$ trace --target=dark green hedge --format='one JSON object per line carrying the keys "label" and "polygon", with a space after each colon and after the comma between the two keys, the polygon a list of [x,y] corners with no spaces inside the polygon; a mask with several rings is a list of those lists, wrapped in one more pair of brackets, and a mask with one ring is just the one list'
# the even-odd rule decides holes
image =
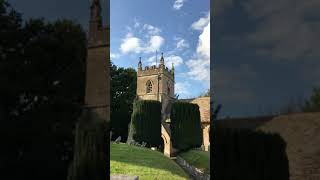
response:
{"label": "dark green hedge", "polygon": [[214,127],[214,134],[212,146],[213,155],[212,160],[212,174],[216,180],[240,179],[253,180],[269,180],[274,179],[285,180],[289,180],[289,168],[288,159],[286,153],[286,142],[277,134],[268,134],[261,132],[242,130],[225,129]]}
{"label": "dark green hedge", "polygon": [[170,124],[171,132],[171,136],[173,147],[178,149],[180,150],[184,150],[195,147],[200,147],[202,144],[202,133],[200,115],[199,106],[195,104],[184,102],[176,102],[172,104],[171,115],[171,126]]}
{"label": "dark green hedge", "polygon": [[149,146],[159,146],[161,141],[161,103],[157,101],[149,100],[139,100],[135,102],[134,103],[133,108],[133,112],[131,118],[130,128],[129,131],[128,140],[127,142],[129,143],[133,141],[140,143],[145,142]]}

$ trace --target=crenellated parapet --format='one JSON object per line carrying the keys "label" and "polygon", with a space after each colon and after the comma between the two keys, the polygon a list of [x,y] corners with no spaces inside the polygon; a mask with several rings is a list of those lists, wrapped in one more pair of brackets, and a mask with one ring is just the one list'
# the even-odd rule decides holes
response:
{"label": "crenellated parapet", "polygon": [[161,74],[166,76],[171,79],[174,80],[174,69],[173,65],[171,69],[165,66],[164,61],[163,54],[160,60],[160,64],[157,66],[155,65],[142,67],[141,56],[138,65],[138,70],[137,75],[140,76],[148,76]]}

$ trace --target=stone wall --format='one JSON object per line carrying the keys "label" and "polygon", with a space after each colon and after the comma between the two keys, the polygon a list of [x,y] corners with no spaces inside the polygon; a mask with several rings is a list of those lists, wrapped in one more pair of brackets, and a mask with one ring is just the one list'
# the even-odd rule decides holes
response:
{"label": "stone wall", "polygon": [[207,151],[209,150],[210,143],[209,139],[210,121],[210,97],[201,97],[199,98],[198,98],[190,100],[190,103],[197,104],[199,107],[201,120],[201,124],[203,132],[203,144],[206,152]]}

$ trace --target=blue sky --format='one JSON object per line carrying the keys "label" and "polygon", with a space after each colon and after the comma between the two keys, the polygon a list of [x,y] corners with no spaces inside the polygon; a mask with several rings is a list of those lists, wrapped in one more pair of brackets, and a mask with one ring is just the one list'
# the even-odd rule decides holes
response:
{"label": "blue sky", "polygon": [[209,16],[210,10],[209,0],[171,0],[167,1],[161,0],[111,0],[110,4],[111,46],[111,59],[114,64],[121,67],[131,67],[136,69],[139,57],[142,57],[143,66],[148,65],[155,64],[156,50],[158,53],[158,60],[162,52],[164,53],[165,63],[170,68],[174,62],[175,68],[175,85],[176,93],[179,94],[179,98],[188,98],[197,96],[205,91],[209,88],[210,78],[209,72],[210,62],[210,20]]}

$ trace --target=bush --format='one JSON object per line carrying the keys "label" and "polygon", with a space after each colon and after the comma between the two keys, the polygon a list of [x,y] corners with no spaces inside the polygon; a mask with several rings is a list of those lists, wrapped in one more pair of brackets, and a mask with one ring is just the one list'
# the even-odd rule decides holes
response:
{"label": "bush", "polygon": [[171,115],[171,126],[170,124],[171,131],[171,135],[173,147],[178,149],[180,150],[184,150],[189,149],[195,147],[200,147],[202,144],[202,133],[200,115],[199,106],[195,104],[183,102],[176,102],[172,104]]}
{"label": "bush", "polygon": [[146,142],[148,146],[159,146],[161,141],[161,103],[157,101],[149,100],[139,100],[135,102],[134,101],[133,109],[133,113],[132,113],[130,126],[128,138],[127,142],[129,143],[132,141],[138,142],[139,143]]}
{"label": "bush", "polygon": [[253,180],[260,179],[258,180],[280,179],[282,180],[289,179],[289,168],[288,159],[286,153],[286,142],[277,134],[270,134],[247,130],[224,129],[214,126],[214,130],[215,134],[213,146],[213,166],[211,166],[214,179],[242,179]]}

